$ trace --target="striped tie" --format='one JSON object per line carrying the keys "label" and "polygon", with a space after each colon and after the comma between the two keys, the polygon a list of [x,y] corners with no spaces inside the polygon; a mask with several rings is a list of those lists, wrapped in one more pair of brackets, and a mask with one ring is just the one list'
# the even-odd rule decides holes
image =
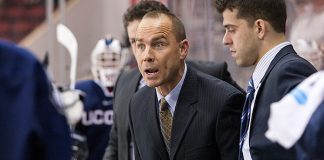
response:
{"label": "striped tie", "polygon": [[239,153],[239,160],[243,160],[243,154],[242,149],[244,140],[248,130],[250,120],[251,108],[251,104],[254,97],[254,91],[255,93],[254,85],[252,77],[249,81],[247,89],[247,93],[243,110],[241,118],[241,127],[240,134]]}
{"label": "striped tie", "polygon": [[162,98],[159,103],[160,106],[159,113],[161,128],[161,130],[166,147],[169,154],[170,154],[170,142],[171,138],[172,120],[172,116],[168,106],[169,106],[165,98]]}

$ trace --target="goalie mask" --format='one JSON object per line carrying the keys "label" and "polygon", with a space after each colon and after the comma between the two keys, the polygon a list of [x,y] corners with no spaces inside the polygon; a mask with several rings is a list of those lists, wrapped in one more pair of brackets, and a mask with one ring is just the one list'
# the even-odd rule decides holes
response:
{"label": "goalie mask", "polygon": [[96,80],[100,82],[104,87],[114,87],[116,81],[120,72],[124,65],[124,56],[122,52],[122,48],[120,43],[118,40],[111,38],[105,38],[107,39],[102,39],[98,41],[93,51],[92,52],[91,58],[92,64],[92,72],[95,79]]}

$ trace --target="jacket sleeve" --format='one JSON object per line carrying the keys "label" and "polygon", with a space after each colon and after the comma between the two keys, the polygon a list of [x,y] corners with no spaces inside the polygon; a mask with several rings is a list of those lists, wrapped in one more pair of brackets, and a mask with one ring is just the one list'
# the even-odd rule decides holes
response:
{"label": "jacket sleeve", "polygon": [[216,130],[217,147],[218,146],[221,157],[221,159],[228,160],[237,160],[238,156],[239,146],[239,141],[240,123],[240,119],[244,102],[244,98],[243,94],[237,92],[233,92],[235,93],[230,94],[226,100],[226,101],[225,105],[221,108],[217,119]]}
{"label": "jacket sleeve", "polygon": [[124,70],[118,77],[118,79],[117,79],[114,91],[114,103],[113,105],[114,109],[113,124],[110,133],[109,141],[104,154],[103,159],[104,160],[118,160],[118,125],[117,120],[116,107],[119,107],[115,105],[115,101],[118,90],[119,92],[119,87],[121,82],[120,82],[122,78],[125,74]]}

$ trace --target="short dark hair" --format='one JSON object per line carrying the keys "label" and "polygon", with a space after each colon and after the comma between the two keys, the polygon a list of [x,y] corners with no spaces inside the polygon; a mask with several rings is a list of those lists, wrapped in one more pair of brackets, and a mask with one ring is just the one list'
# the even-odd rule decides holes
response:
{"label": "short dark hair", "polygon": [[232,11],[236,8],[238,10],[237,17],[238,18],[246,19],[248,23],[252,26],[256,19],[263,19],[269,22],[276,32],[280,33],[284,33],[286,28],[286,22],[287,16],[286,9],[286,5],[284,0],[216,0],[215,4],[216,8],[219,13],[223,13],[226,9],[228,9]]}
{"label": "short dark hair", "polygon": [[181,20],[172,13],[171,12],[167,12],[159,10],[155,11],[149,12],[142,18],[158,18],[163,15],[167,16],[171,21],[172,23],[172,30],[175,35],[175,37],[178,43],[179,42],[183,40],[186,39],[186,34],[184,25]]}
{"label": "short dark hair", "polygon": [[123,16],[123,23],[126,33],[127,31],[127,27],[129,24],[131,22],[135,20],[141,20],[145,14],[152,11],[159,10],[167,12],[170,12],[168,8],[162,3],[157,1],[149,0],[143,0],[141,1],[135,5],[134,5],[127,9]]}

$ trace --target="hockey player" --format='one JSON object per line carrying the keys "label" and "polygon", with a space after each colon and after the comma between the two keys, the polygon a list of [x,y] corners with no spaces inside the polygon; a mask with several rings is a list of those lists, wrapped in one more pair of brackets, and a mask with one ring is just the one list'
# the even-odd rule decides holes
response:
{"label": "hockey player", "polygon": [[68,125],[64,117],[58,104],[53,96],[50,83],[42,66],[30,52],[7,42],[0,41],[0,98],[1,102],[0,107],[0,159],[3,160],[64,160],[70,160],[72,155],[71,148],[71,142]]}
{"label": "hockey player", "polygon": [[92,52],[91,56],[92,68],[91,68],[94,79],[81,81],[76,84],[76,88],[82,91],[86,94],[84,101],[84,111],[80,122],[76,126],[75,131],[79,133],[84,135],[87,139],[87,144],[89,152],[88,160],[93,160],[102,159],[103,155],[109,139],[109,135],[110,131],[113,121],[113,89],[118,76],[124,65],[125,55],[123,54],[121,45],[119,41],[113,38],[108,37],[104,39],[99,40],[96,45]]}

